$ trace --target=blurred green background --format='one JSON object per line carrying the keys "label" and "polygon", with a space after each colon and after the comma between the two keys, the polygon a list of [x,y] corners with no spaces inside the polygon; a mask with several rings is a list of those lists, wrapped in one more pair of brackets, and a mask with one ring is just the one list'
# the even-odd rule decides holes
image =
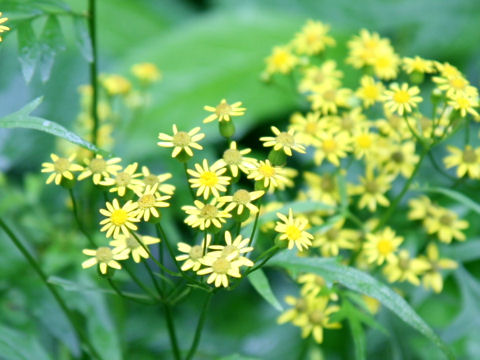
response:
{"label": "blurred green background", "polygon": [[[203,105],[216,105],[222,97],[232,101],[242,100],[249,111],[238,124],[239,138],[246,138],[269,125],[286,123],[289,114],[305,105],[288,88],[269,85],[259,81],[265,58],[275,45],[286,43],[308,18],[329,23],[339,44],[333,55],[342,65],[346,40],[364,27],[390,38],[398,53],[405,56],[419,55],[427,58],[450,62],[464,71],[472,84],[478,86],[480,79],[480,0],[335,0],[196,1],[189,0],[98,0],[98,47],[100,72],[127,75],[132,64],[146,61],[155,63],[163,73],[163,80],[154,86],[152,107],[134,119],[128,133],[117,131],[114,152],[125,159],[175,173],[177,166],[156,145],[157,133],[161,131],[169,132],[173,122],[186,129],[198,125],[204,116]],[[80,270],[84,240],[77,234],[70,214],[65,209],[65,195],[60,188],[43,185],[44,177],[36,175],[56,145],[53,137],[32,131],[0,129],[0,171],[6,175],[0,181],[0,214],[11,220],[16,231],[36,254],[47,273],[71,280],[72,284],[62,282],[63,294],[76,309],[107,358],[168,359],[168,344],[160,311],[125,304],[102,292],[86,290],[95,285],[92,274]],[[68,333],[68,325],[34,274],[4,236],[0,233],[0,342],[10,342],[19,350],[0,359],[28,359],[68,358],[66,347],[78,353],[78,345]],[[200,347],[198,359],[210,359],[237,353],[260,359],[295,359],[302,347],[298,330],[288,325],[276,326],[276,313],[246,283],[234,293],[226,292],[215,299]],[[37,114],[71,128],[80,108],[77,87],[88,82],[88,65],[76,47],[70,19],[60,18],[67,49],[57,55],[49,80],[44,84],[36,73],[31,82],[25,83],[17,57],[16,31],[11,31],[0,45],[0,116],[13,112],[37,96],[45,96]],[[476,335],[480,329],[480,283],[467,273],[458,287],[450,280],[444,293],[429,299],[419,290],[413,302],[422,316],[454,345],[459,358],[474,359],[480,350],[480,343]],[[390,338],[372,330],[368,335],[369,353],[382,359],[437,359],[440,355],[427,340],[412,332],[390,314],[382,311],[379,318],[391,331]],[[324,347],[328,359],[350,359],[353,347],[348,329],[327,334]],[[179,309],[180,337],[190,339],[200,305],[195,296]],[[35,13],[28,0],[0,0],[0,10],[13,19]],[[279,297],[296,290],[292,283],[277,274],[273,278],[273,285]],[[208,136],[205,143],[215,143],[219,140],[214,127],[205,127]],[[67,0],[76,11],[85,11],[87,1]],[[478,273],[478,261],[469,264],[469,271]],[[63,352],[56,347],[55,338],[66,344]],[[34,23],[36,29],[41,29],[42,20],[40,16]],[[459,293],[469,304],[459,302]]]}

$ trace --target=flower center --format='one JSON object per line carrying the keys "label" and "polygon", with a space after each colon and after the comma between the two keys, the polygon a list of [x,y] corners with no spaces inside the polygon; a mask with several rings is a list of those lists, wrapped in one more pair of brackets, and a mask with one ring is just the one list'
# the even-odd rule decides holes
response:
{"label": "flower center", "polygon": [[218,178],[216,174],[214,172],[210,171],[204,171],[200,176],[200,181],[201,185],[209,187],[213,187],[218,184]]}
{"label": "flower center", "polygon": [[377,247],[377,248],[380,254],[382,255],[386,255],[390,254],[393,250],[393,246],[391,241],[387,239],[382,239],[378,242]]}
{"label": "flower center", "polygon": [[339,230],[335,228],[331,228],[333,229],[328,230],[325,235],[327,240],[327,241],[331,242],[335,242],[337,239],[339,235]]}
{"label": "flower center", "polygon": [[335,102],[336,96],[336,91],[334,90],[326,90],[322,95],[324,99],[325,100],[329,102]]}
{"label": "flower center", "polygon": [[323,141],[322,146],[323,150],[326,152],[333,152],[336,148],[336,143],[334,139],[327,139]]}
{"label": "flower center", "polygon": [[158,183],[158,179],[156,175],[151,174],[149,175],[144,177],[143,181],[145,184],[145,185],[153,187],[154,185]]}
{"label": "flower center", "polygon": [[68,159],[64,158],[59,158],[54,162],[54,166],[55,170],[59,173],[62,173],[69,170],[70,165],[70,161]]}
{"label": "flower center", "polygon": [[321,181],[321,189],[326,192],[333,192],[335,189],[335,184],[331,176],[327,174],[328,175],[324,175]]}
{"label": "flower center", "polygon": [[180,147],[184,147],[189,145],[191,141],[191,138],[189,134],[188,136],[188,133],[182,131],[178,131],[173,137],[172,140],[173,145],[176,146]]}
{"label": "flower center", "polygon": [[240,152],[238,150],[234,149],[228,149],[224,152],[223,156],[223,160],[229,165],[240,165],[242,160],[242,156]]}
{"label": "flower center", "polygon": [[189,255],[191,259],[195,261],[202,258],[203,256],[203,249],[201,245],[194,245],[190,250]]}
{"label": "flower center", "polygon": [[295,308],[298,312],[304,312],[307,308],[307,302],[302,298],[301,298],[296,301]]}
{"label": "flower center", "polygon": [[283,51],[281,51],[276,53],[273,59],[273,63],[277,66],[281,66],[287,63],[288,61],[288,56],[287,52]]}
{"label": "flower center", "polygon": [[229,261],[224,258],[221,257],[218,259],[212,264],[213,272],[219,274],[227,274],[231,266]]}
{"label": "flower center", "polygon": [[373,180],[369,180],[371,181],[366,181],[365,186],[366,193],[367,192],[371,194],[374,194],[378,192],[378,187],[377,183]]}
{"label": "flower center", "polygon": [[214,205],[208,204],[201,209],[200,214],[201,217],[209,219],[215,218],[217,216],[218,210]]}
{"label": "flower center", "polygon": [[372,140],[369,134],[362,134],[357,137],[357,143],[359,147],[363,149],[367,149],[371,147],[372,143]]}
{"label": "flower center", "polygon": [[118,186],[126,186],[130,183],[131,179],[131,175],[129,173],[125,172],[121,172],[117,174],[116,178],[116,182]]}
{"label": "flower center", "polygon": [[276,137],[276,141],[284,146],[289,147],[290,147],[294,146],[295,142],[294,137],[286,132],[282,132]]}
{"label": "flower center", "polygon": [[126,240],[126,246],[131,249],[135,249],[141,246],[138,241],[134,236],[128,236]]}
{"label": "flower center", "polygon": [[324,317],[324,313],[320,310],[315,310],[309,314],[309,318],[312,324],[316,325],[320,325],[323,323]]}
{"label": "flower center", "polygon": [[465,163],[469,163],[469,164],[478,162],[477,161],[477,156],[475,152],[472,148],[466,148],[463,152],[462,158]]}
{"label": "flower center", "polygon": [[106,162],[104,159],[96,158],[94,159],[92,159],[89,165],[90,170],[94,173],[100,173],[106,170]]}
{"label": "flower center", "polygon": [[233,197],[232,201],[237,203],[240,204],[245,205],[249,203],[250,203],[251,199],[250,200],[250,195],[248,191],[243,189],[239,189],[241,190],[237,190],[233,196]]}
{"label": "flower center", "polygon": [[408,92],[404,90],[399,90],[394,94],[393,99],[396,103],[403,104],[405,104],[409,102],[410,98],[410,96]]}
{"label": "flower center", "polygon": [[267,164],[263,164],[265,165],[261,165],[258,170],[264,177],[273,177],[275,174],[275,168]]}
{"label": "flower center", "polygon": [[285,233],[289,240],[293,240],[294,241],[298,240],[301,236],[301,231],[297,226],[293,225],[290,225],[286,228]]}
{"label": "flower center", "polygon": [[317,133],[318,126],[316,122],[312,121],[310,122],[308,122],[305,126],[305,132],[309,134],[314,135]]}
{"label": "flower center", "polygon": [[100,262],[104,262],[108,263],[109,261],[113,260],[113,254],[110,248],[108,247],[99,247],[96,252],[96,259]]}
{"label": "flower center", "polygon": [[398,151],[394,152],[391,155],[392,160],[396,163],[399,164],[404,162],[405,158],[402,152]]}
{"label": "flower center", "polygon": [[155,207],[155,205],[156,199],[154,195],[150,194],[145,194],[139,198],[137,202],[139,207],[142,208],[148,208]]}
{"label": "flower center", "polygon": [[378,88],[374,85],[370,85],[365,87],[364,88],[364,96],[371,99],[377,99],[379,95],[379,91]]}
{"label": "flower center", "polygon": [[111,221],[114,225],[119,226],[124,225],[127,221],[128,217],[128,213],[125,210],[121,209],[117,209],[113,211],[111,215]]}
{"label": "flower center", "polygon": [[227,103],[226,102],[222,103],[219,103],[221,104],[217,105],[215,112],[217,116],[224,116],[230,114],[231,110],[232,112],[232,107]]}
{"label": "flower center", "polygon": [[317,84],[320,84],[325,81],[325,75],[322,70],[318,70],[313,77],[313,82]]}
{"label": "flower center", "polygon": [[222,255],[220,256],[225,257],[225,258],[234,253],[238,253],[239,252],[238,248],[232,245],[226,245],[222,251]]}
{"label": "flower center", "polygon": [[450,80],[450,85],[454,88],[458,90],[462,90],[467,85],[467,81],[461,77],[455,77]]}
{"label": "flower center", "polygon": [[448,227],[453,225],[454,219],[451,215],[447,214],[444,214],[439,218],[439,222],[443,225],[448,226]]}

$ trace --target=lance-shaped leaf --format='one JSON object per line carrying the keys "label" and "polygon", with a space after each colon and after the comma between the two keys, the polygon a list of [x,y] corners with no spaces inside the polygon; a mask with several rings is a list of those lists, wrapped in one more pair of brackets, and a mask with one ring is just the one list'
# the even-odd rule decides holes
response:
{"label": "lance-shaped leaf", "polygon": [[252,272],[247,276],[249,281],[259,294],[277,310],[282,311],[283,308],[273,292],[271,288],[267,277],[261,268],[256,270]]}
{"label": "lance-shaped leaf", "polygon": [[30,81],[34,73],[37,62],[38,62],[40,53],[38,43],[30,21],[24,21],[19,25],[17,29],[18,33],[18,53],[20,64],[21,64],[22,72],[26,82]]}
{"label": "lance-shaped leaf", "polygon": [[39,65],[42,81],[46,81],[50,76],[55,57],[58,52],[65,49],[64,39],[58,18],[52,15],[48,17],[39,39],[40,55]]}

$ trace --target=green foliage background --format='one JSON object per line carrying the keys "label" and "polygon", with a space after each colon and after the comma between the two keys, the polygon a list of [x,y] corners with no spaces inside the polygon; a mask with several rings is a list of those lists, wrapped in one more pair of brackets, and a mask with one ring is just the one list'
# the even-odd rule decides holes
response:
{"label": "green foliage background", "polygon": [[[259,80],[264,65],[263,60],[273,46],[288,41],[308,17],[330,23],[339,45],[333,54],[340,62],[345,53],[345,40],[364,27],[390,37],[398,53],[408,56],[417,55],[451,63],[464,70],[471,83],[478,86],[480,79],[480,2],[475,0],[376,0],[298,1],[276,0],[254,1],[98,0],[99,65],[101,72],[127,74],[132,63],[147,61],[157,63],[164,75],[163,81],[155,85],[152,108],[134,119],[134,126],[116,131],[117,142],[114,152],[128,161],[137,161],[156,170],[175,172],[179,169],[155,146],[158,131],[168,131],[173,123],[185,128],[201,123],[204,104],[216,104],[221,98],[243,101],[248,109],[243,122],[238,124],[239,134],[246,138],[273,123],[284,124],[291,112],[306,106],[294,93],[287,82],[270,87]],[[44,178],[38,175],[42,163],[54,149],[54,137],[28,130],[0,129],[0,216],[9,219],[17,233],[39,259],[46,273],[57,276],[54,280],[91,334],[95,344],[107,359],[168,359],[168,340],[160,310],[124,303],[105,291],[100,291],[92,273],[80,270],[84,240],[77,232],[71,215],[65,208],[66,197],[61,188],[44,185]],[[79,355],[79,346],[68,330],[69,325],[39,280],[2,232],[0,238],[0,359],[69,359],[67,348]],[[198,359],[295,359],[303,346],[297,330],[288,325],[276,326],[277,310],[261,298],[246,282],[235,293],[225,292],[215,298],[198,354]],[[75,45],[75,34],[70,17],[59,16],[66,46],[53,47],[57,53],[49,81],[43,82],[38,68],[29,84],[25,83],[17,55],[17,30],[6,34],[0,46],[0,117],[17,110],[36,97],[45,96],[36,114],[70,128],[79,110],[77,87],[88,82],[88,65]],[[454,350],[459,359],[476,359],[480,350],[479,336],[480,324],[479,240],[448,247],[450,256],[463,264],[448,280],[443,294],[432,296],[419,288],[409,300],[418,312]],[[383,308],[377,320],[390,334],[373,329],[366,332],[368,352],[373,359],[438,359],[442,356],[436,346],[412,330]],[[46,18],[34,8],[55,5],[56,0],[0,0],[0,8],[10,19],[8,25],[12,27],[29,17],[35,17],[33,28],[38,37]],[[353,358],[353,345],[349,329],[328,332],[323,349],[327,359]],[[179,337],[190,339],[203,296],[195,294],[178,310]],[[278,272],[267,272],[277,298],[296,292],[295,285]],[[220,140],[211,126],[207,131],[206,143],[215,144]],[[67,0],[70,6],[78,12],[85,11],[85,1]],[[406,222],[404,232],[411,242],[415,240],[415,229]],[[469,236],[478,240],[478,225],[473,224]],[[473,201],[479,202],[478,188],[470,194]],[[314,348],[311,359],[322,359]],[[468,204],[460,202],[460,210],[466,212]],[[442,185],[442,180],[433,178],[431,184]],[[346,83],[354,83],[355,79],[347,74]],[[64,344],[57,350],[54,339]]]}

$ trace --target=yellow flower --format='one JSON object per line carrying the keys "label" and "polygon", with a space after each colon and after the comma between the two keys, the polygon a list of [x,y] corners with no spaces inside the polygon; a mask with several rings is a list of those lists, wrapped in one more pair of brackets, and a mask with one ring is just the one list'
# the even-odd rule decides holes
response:
{"label": "yellow flower", "polygon": [[318,110],[324,114],[336,114],[339,107],[348,107],[349,100],[352,94],[351,90],[347,88],[339,88],[331,86],[324,86],[313,89],[313,93],[306,98],[311,102],[311,106],[313,110]]}
{"label": "yellow flower", "polygon": [[237,215],[241,215],[247,208],[252,214],[256,214],[258,211],[258,207],[252,203],[263,196],[265,192],[263,191],[257,191],[249,192],[243,189],[239,189],[231,196],[225,196],[221,197],[221,201],[228,204],[225,208],[225,211],[230,212],[237,207]]}
{"label": "yellow flower", "polygon": [[340,84],[340,80],[344,74],[339,70],[337,68],[337,63],[333,60],[327,60],[319,66],[312,65],[305,68],[302,79],[300,81],[298,88],[299,92],[303,93],[312,91],[316,88],[324,86],[339,87],[341,83]]}
{"label": "yellow flower", "polygon": [[467,174],[471,178],[476,179],[480,178],[480,148],[473,148],[469,145],[466,145],[463,151],[460,149],[453,146],[447,146],[447,150],[452,154],[444,158],[445,167],[449,168],[457,166],[457,177],[461,178]]}
{"label": "yellow flower", "polygon": [[385,80],[391,80],[397,77],[398,68],[400,63],[400,59],[391,46],[389,46],[379,51],[376,55],[372,60],[372,64],[375,75],[379,78]]}
{"label": "yellow flower", "polygon": [[448,259],[444,258],[440,258],[438,247],[434,243],[430,243],[427,247],[426,252],[427,256],[423,259],[428,263],[429,267],[426,272],[423,276],[422,280],[423,286],[427,289],[432,289],[434,292],[439,293],[443,290],[443,280],[441,275],[440,270],[456,269],[458,265],[455,261]]}
{"label": "yellow flower", "polygon": [[427,262],[423,259],[419,258],[415,258],[411,259],[408,250],[400,250],[398,257],[393,257],[389,259],[387,264],[384,268],[383,271],[387,278],[389,282],[402,282],[407,281],[416,286],[420,285],[419,275],[423,273],[427,270],[429,266]]}
{"label": "yellow flower", "polygon": [[303,174],[306,181],[309,187],[307,193],[308,198],[323,202],[328,205],[336,205],[340,200],[340,196],[338,186],[338,182],[334,175],[329,173],[325,173],[321,175],[314,173],[305,171]]}
{"label": "yellow flower", "polygon": [[445,63],[435,62],[435,66],[438,71],[439,71],[441,76],[447,78],[453,78],[459,76],[461,76],[461,72],[454,66],[446,62]]}
{"label": "yellow flower", "polygon": [[374,234],[370,233],[366,235],[366,242],[364,243],[363,250],[365,254],[368,263],[375,263],[378,265],[382,265],[386,260],[392,262],[396,257],[395,253],[400,244],[403,242],[403,237],[397,236],[393,230],[389,227],[387,227],[381,231]]}
{"label": "yellow flower", "polygon": [[301,217],[294,218],[293,211],[290,207],[288,217],[280,213],[277,213],[277,217],[282,221],[276,221],[276,225],[274,230],[280,234],[279,240],[288,240],[288,249],[292,249],[295,245],[300,252],[304,249],[308,249],[312,244],[313,236],[305,230],[308,226],[308,219]]}
{"label": "yellow flower", "polygon": [[433,82],[437,84],[438,89],[446,92],[446,97],[451,97],[458,93],[467,93],[471,94],[473,90],[468,80],[456,69],[450,73],[444,74],[432,78]]}
{"label": "yellow flower", "polygon": [[466,237],[462,230],[465,230],[469,225],[467,221],[458,219],[458,215],[449,209],[438,207],[431,208],[431,215],[424,220],[424,226],[429,234],[436,234],[441,242],[447,243],[451,243],[452,239],[455,239],[461,241],[465,241]]}
{"label": "yellow flower", "polygon": [[121,76],[116,74],[106,75],[101,78],[101,83],[109,95],[124,95],[131,91],[131,83],[125,78]]}
{"label": "yellow flower", "polygon": [[416,108],[418,103],[422,101],[421,97],[416,95],[420,94],[420,90],[417,86],[409,87],[407,83],[402,83],[400,87],[398,83],[394,83],[390,85],[389,90],[385,90],[382,100],[385,102],[385,106],[388,110],[392,112],[396,112],[400,115],[412,112],[412,108]]}
{"label": "yellow flower", "polygon": [[49,184],[55,180],[55,185],[60,185],[63,178],[70,180],[74,179],[72,172],[77,171],[83,170],[83,167],[77,164],[73,163],[73,161],[75,158],[75,153],[68,158],[63,158],[56,155],[52,153],[50,156],[53,162],[54,163],[50,163],[46,162],[42,163],[42,168],[41,172],[53,173],[47,178],[46,183]]}
{"label": "yellow flower", "polygon": [[205,110],[213,113],[204,119],[202,123],[208,123],[217,119],[220,122],[224,121],[227,122],[231,120],[231,117],[237,116],[241,116],[245,114],[246,108],[242,107],[242,102],[239,101],[232,104],[227,103],[226,99],[222,99],[220,103],[216,107],[208,106],[204,106]]}
{"label": "yellow flower", "polygon": [[313,145],[319,133],[325,130],[325,125],[320,119],[320,112],[308,112],[305,117],[298,113],[293,114],[290,119],[291,124],[289,128],[294,130],[300,143],[307,145]]}
{"label": "yellow flower", "polygon": [[349,55],[346,62],[353,65],[356,68],[360,68],[368,65],[372,65],[377,56],[377,54],[390,46],[389,39],[380,38],[379,33],[371,33],[363,28],[359,35],[352,38],[348,43]]}
{"label": "yellow flower", "polygon": [[[6,17],[2,18],[2,12],[0,12],[0,33],[11,30],[10,29],[10,28],[2,24],[9,20]],[[1,36],[0,37],[0,43],[3,40]]]}
{"label": "yellow flower", "polygon": [[452,106],[455,110],[459,111],[462,117],[465,117],[468,113],[474,116],[478,117],[479,113],[474,109],[479,107],[478,96],[473,96],[468,94],[464,92],[457,92],[451,96],[451,100],[448,101],[448,105]]}
{"label": "yellow flower", "polygon": [[317,165],[321,165],[326,158],[330,163],[336,166],[340,166],[340,159],[347,156],[347,152],[351,150],[351,139],[347,132],[343,131],[338,132],[334,131],[329,131],[319,134],[319,138],[316,140],[314,145],[316,149],[314,155],[314,160]]}
{"label": "yellow flower", "polygon": [[363,127],[355,132],[352,138],[352,140],[354,147],[354,154],[357,159],[364,157],[369,160],[376,154],[378,143],[378,134],[373,132],[367,127]]}
{"label": "yellow flower", "polygon": [[344,224],[345,220],[341,218],[341,220],[337,222],[328,230],[322,233],[318,233],[314,235],[313,246],[321,248],[321,252],[323,257],[327,257],[338,256],[340,249],[353,249],[355,246],[355,242],[358,238],[358,234],[356,231],[348,229],[343,229]]}
{"label": "yellow flower", "polygon": [[253,247],[249,246],[250,240],[249,238],[243,238],[242,235],[238,235],[233,241],[230,231],[225,231],[224,236],[225,241],[225,245],[210,245],[208,248],[215,251],[209,251],[208,256],[211,256],[221,258],[227,258],[232,261],[235,261],[242,266],[248,266],[250,267],[254,265],[252,261],[243,255],[253,251]]}
{"label": "yellow flower", "polygon": [[326,25],[319,21],[308,20],[306,24],[302,29],[301,32],[296,34],[293,43],[297,53],[301,54],[312,55],[317,54],[325,50],[327,46],[335,46],[335,40],[331,37],[327,35],[330,29],[330,26]]}
{"label": "yellow flower", "polygon": [[199,196],[203,195],[204,199],[207,200],[211,194],[215,197],[220,197],[219,191],[224,192],[227,190],[226,186],[230,185],[231,178],[227,176],[222,176],[227,170],[225,162],[221,160],[216,161],[213,165],[209,166],[208,161],[204,158],[202,166],[198,163],[194,165],[196,170],[188,169],[187,173],[194,178],[187,180],[190,182],[192,189],[198,188],[195,196]]}
{"label": "yellow flower", "polygon": [[119,260],[124,260],[128,259],[128,253],[124,251],[122,252],[116,252],[108,247],[100,247],[95,250],[91,249],[84,249],[83,252],[84,254],[92,257],[82,263],[82,268],[88,268],[93,266],[99,263],[100,270],[102,274],[107,274],[108,267],[115,269],[120,269],[122,268],[118,261]]}
{"label": "yellow flower", "polygon": [[147,63],[140,63],[132,65],[131,71],[135,77],[142,81],[146,83],[153,83],[157,81],[161,78],[161,73],[155,64],[146,62]]}
{"label": "yellow flower", "polygon": [[297,298],[290,296],[286,296],[285,301],[287,304],[292,306],[292,308],[287,310],[280,315],[277,320],[278,323],[281,324],[288,322],[293,322],[291,323],[297,324],[300,320],[302,318],[306,316],[308,308],[308,303],[307,298],[311,298],[311,296],[307,297],[303,297]]}
{"label": "yellow flower", "polygon": [[106,237],[108,238],[113,235],[114,238],[118,236],[121,230],[125,236],[129,236],[130,230],[137,230],[138,228],[134,223],[140,221],[137,217],[137,212],[138,204],[130,200],[121,207],[117,199],[113,199],[112,203],[106,202],[106,209],[100,209],[100,213],[107,218],[100,221],[100,225],[104,225],[99,231],[106,231]]}
{"label": "yellow flower", "polygon": [[433,206],[430,200],[427,196],[421,196],[418,198],[409,200],[408,204],[410,209],[408,213],[408,219],[413,220],[423,220],[431,215],[431,210]]}
{"label": "yellow flower", "polygon": [[367,108],[373,105],[380,100],[382,95],[384,91],[384,86],[382,82],[376,82],[374,78],[366,75],[361,78],[360,85],[355,94],[363,101],[363,105]]}
{"label": "yellow flower", "polygon": [[396,176],[400,173],[406,178],[409,178],[413,172],[414,168],[416,164],[419,160],[419,156],[415,152],[415,143],[412,141],[408,141],[401,144],[392,144],[386,154],[385,163],[383,168],[385,172]]}
{"label": "yellow flower", "polygon": [[170,148],[173,147],[172,157],[174,158],[178,155],[183,151],[192,158],[193,154],[192,148],[199,150],[203,150],[203,147],[197,143],[205,137],[205,134],[198,132],[201,130],[200,127],[196,127],[187,133],[187,132],[177,130],[176,124],[172,125],[173,132],[173,136],[168,135],[164,133],[159,133],[158,138],[163,141],[157,143],[158,146]]}
{"label": "yellow flower", "polygon": [[210,244],[211,240],[211,235],[207,233],[207,237],[203,239],[201,244],[192,246],[186,243],[180,242],[177,245],[179,251],[184,253],[175,257],[177,261],[184,261],[181,267],[181,271],[186,271],[191,269],[195,272],[199,270],[202,264],[202,260],[204,256],[205,251]]}
{"label": "yellow flower", "polygon": [[129,165],[122,171],[117,172],[113,177],[107,177],[99,183],[101,185],[110,187],[109,192],[117,192],[119,196],[123,197],[126,193],[127,189],[134,191],[141,189],[144,185],[142,181],[137,178],[142,175],[136,172],[138,165],[135,161],[135,163]]}
{"label": "yellow flower", "polygon": [[301,295],[305,297],[312,296],[318,296],[323,289],[323,293],[327,289],[326,284],[324,278],[316,274],[308,273],[302,275],[297,278],[297,282],[302,285],[301,291]]}
{"label": "yellow flower", "polygon": [[229,286],[229,277],[241,278],[240,268],[243,264],[242,260],[236,259],[238,253],[234,252],[227,256],[216,256],[209,253],[200,261],[206,267],[197,271],[197,275],[205,275],[210,274],[207,279],[208,284],[214,283],[215,287],[223,286],[225,288]]}
{"label": "yellow flower", "polygon": [[142,180],[145,186],[149,186],[153,187],[154,185],[158,185],[158,190],[160,193],[164,193],[168,195],[173,195],[175,190],[175,186],[174,185],[163,183],[168,179],[172,178],[172,174],[168,173],[161,174],[157,175],[151,173],[147,166],[142,166],[142,170],[143,178]]}
{"label": "yellow flower", "polygon": [[266,72],[270,75],[276,73],[288,74],[298,63],[299,59],[293,54],[288,46],[275,46],[271,55],[265,59],[267,65]]}
{"label": "yellow flower", "polygon": [[360,180],[361,184],[351,189],[352,195],[361,195],[358,205],[359,209],[367,207],[370,212],[376,211],[378,204],[385,207],[389,205],[390,203],[385,194],[390,188],[393,178],[391,175],[383,174],[375,174],[372,167],[367,167],[365,177],[361,177]]}
{"label": "yellow flower", "polygon": [[137,213],[138,219],[142,219],[142,216],[144,221],[149,221],[151,215],[152,216],[157,218],[161,215],[156,208],[167,207],[171,205],[165,200],[169,200],[172,197],[168,195],[162,196],[158,193],[158,186],[156,183],[153,187],[148,185],[142,190],[136,190],[135,193],[138,197],[137,201],[138,207]]}
{"label": "yellow flower", "polygon": [[149,253],[145,249],[150,245],[155,244],[160,242],[159,238],[148,236],[143,236],[137,235],[138,239],[132,234],[127,235],[119,234],[114,239],[110,241],[109,245],[114,247],[113,253],[124,253],[128,255],[131,254],[132,258],[135,263],[139,263],[142,259],[149,259]]}
{"label": "yellow flower", "polygon": [[207,229],[212,225],[217,228],[222,228],[222,223],[226,223],[226,218],[230,218],[232,216],[226,211],[221,209],[224,204],[223,202],[218,202],[218,198],[213,198],[209,204],[206,204],[198,200],[194,200],[194,206],[189,205],[185,206],[182,206],[182,209],[188,215],[184,222],[193,228],[198,227],[203,231],[203,230]]}
{"label": "yellow flower", "polygon": [[78,176],[78,180],[83,180],[88,177],[92,176],[93,183],[96,185],[100,184],[102,177],[107,177],[110,175],[114,175],[122,169],[121,165],[117,164],[122,161],[118,157],[105,160],[101,155],[97,154],[93,159],[86,158],[84,161],[86,167],[82,173]]}
{"label": "yellow flower", "polygon": [[403,63],[403,69],[409,74],[414,73],[412,72],[423,73],[431,73],[435,71],[434,65],[434,61],[424,59],[418,56],[416,56],[413,58],[405,57],[402,59]]}
{"label": "yellow flower", "polygon": [[256,181],[260,181],[266,189],[268,188],[269,192],[273,192],[276,188],[283,190],[285,186],[289,186],[293,183],[291,181],[287,176],[286,169],[278,166],[273,166],[268,159],[267,160],[258,162],[255,167],[248,176],[248,179],[253,179]]}
{"label": "yellow flower", "polygon": [[238,150],[237,148],[237,144],[235,141],[231,141],[228,149],[224,151],[222,158],[230,170],[233,177],[237,177],[240,170],[246,174],[247,174],[254,168],[255,164],[255,159],[243,156],[250,153],[252,149],[246,148],[248,149]]}
{"label": "yellow flower", "polygon": [[277,151],[282,150],[287,156],[292,156],[292,150],[294,150],[301,153],[305,153],[305,149],[303,145],[298,144],[295,138],[295,133],[293,129],[291,129],[286,132],[282,132],[277,128],[275,126],[271,126],[271,129],[275,136],[276,137],[261,137],[260,139],[263,143],[263,147],[272,147],[273,145],[273,150]]}

